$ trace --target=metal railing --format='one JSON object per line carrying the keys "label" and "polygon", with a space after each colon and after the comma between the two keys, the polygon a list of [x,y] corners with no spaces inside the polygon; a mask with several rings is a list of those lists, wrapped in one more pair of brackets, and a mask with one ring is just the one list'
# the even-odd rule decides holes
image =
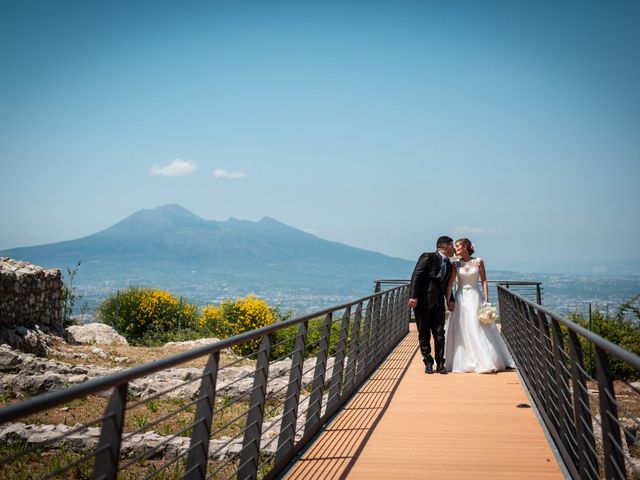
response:
{"label": "metal railing", "polygon": [[[571,477],[585,479],[605,478],[610,479],[640,478],[640,390],[627,379],[640,376],[640,357],[527,299],[499,284],[498,289],[502,331],[516,362],[518,369],[563,460]],[[595,368],[589,368],[587,361],[595,363]],[[593,351],[593,358],[585,354]]]}
{"label": "metal railing", "polygon": [[[489,294],[490,298],[497,299],[497,286],[501,285],[527,299],[535,302],[541,305],[543,298],[543,287],[542,282],[532,281],[498,280],[488,280],[489,288]],[[379,292],[384,286],[389,287],[389,286],[406,285],[410,284],[410,280],[406,279],[379,279],[374,281],[374,291]]]}
{"label": "metal railing", "polygon": [[[192,479],[213,478],[274,478],[287,466],[409,331],[408,287],[404,285],[345,304],[248,332],[150,363],[91,380],[61,391],[47,393],[0,409],[0,472],[18,477],[66,478],[73,476],[113,479],[124,474],[137,479],[164,476]],[[24,431],[38,431],[42,417],[75,400],[90,398],[106,404],[102,415],[78,425],[55,427],[59,435],[45,440],[23,436]],[[148,388],[148,383],[155,374],[177,374],[178,381],[166,383],[164,389]],[[250,355],[239,357],[230,351],[252,343],[260,345]],[[154,404],[155,418],[141,418],[133,413]],[[207,359],[204,369],[176,368],[198,359]],[[42,473],[44,453],[56,456],[50,470]],[[50,433],[53,427],[45,426]]]}

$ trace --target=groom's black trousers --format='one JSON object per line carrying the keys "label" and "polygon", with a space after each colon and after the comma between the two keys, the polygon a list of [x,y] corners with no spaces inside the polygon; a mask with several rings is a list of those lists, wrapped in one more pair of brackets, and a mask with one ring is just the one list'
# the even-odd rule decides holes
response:
{"label": "groom's black trousers", "polygon": [[445,311],[442,306],[430,309],[426,305],[421,308],[421,303],[425,304],[428,302],[419,302],[414,311],[419,338],[420,350],[425,364],[434,365],[434,359],[431,353],[431,336],[433,333],[435,352],[435,361],[438,366],[444,363],[445,333]]}

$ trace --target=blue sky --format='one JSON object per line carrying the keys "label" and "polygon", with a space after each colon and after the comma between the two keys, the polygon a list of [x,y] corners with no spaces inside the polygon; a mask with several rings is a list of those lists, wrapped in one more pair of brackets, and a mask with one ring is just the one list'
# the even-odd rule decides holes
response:
{"label": "blue sky", "polygon": [[0,249],[73,239],[100,231],[139,209],[177,202],[205,219],[272,217],[330,240],[410,259],[431,248],[437,235],[469,236],[490,267],[538,271],[555,262],[610,261],[640,258],[640,188],[640,2],[194,2],[0,1],[0,217]]}

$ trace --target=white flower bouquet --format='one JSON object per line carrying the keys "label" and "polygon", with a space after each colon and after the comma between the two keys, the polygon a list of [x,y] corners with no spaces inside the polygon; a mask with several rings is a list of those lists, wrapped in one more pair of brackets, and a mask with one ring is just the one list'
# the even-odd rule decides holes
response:
{"label": "white flower bouquet", "polygon": [[486,303],[480,308],[478,312],[478,318],[481,324],[490,324],[495,322],[498,317],[497,309],[490,304]]}

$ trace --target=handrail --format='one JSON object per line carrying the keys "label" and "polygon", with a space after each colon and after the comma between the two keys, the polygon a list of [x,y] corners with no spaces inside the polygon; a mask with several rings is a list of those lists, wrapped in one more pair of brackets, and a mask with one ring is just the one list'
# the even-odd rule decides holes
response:
{"label": "handrail", "polygon": [[[114,389],[103,416],[97,419],[102,425],[99,443],[89,458],[95,458],[94,477],[117,478],[125,412],[141,405],[156,394],[144,399],[137,399],[133,407],[129,402],[130,385],[134,381],[202,357],[209,358],[203,371],[200,388],[195,399],[196,410],[193,423],[182,432],[191,428],[191,447],[183,455],[185,478],[205,478],[210,460],[208,447],[215,413],[216,391],[228,388],[217,379],[228,367],[220,365],[221,354],[228,349],[260,339],[261,345],[253,362],[253,386],[246,392],[238,395],[238,408],[246,403],[243,413],[231,422],[246,421],[241,434],[241,450],[216,467],[221,471],[233,466],[239,478],[256,477],[258,470],[270,478],[278,474],[366,379],[408,332],[409,313],[407,285],[402,285],[349,302],[241,334],[146,364],[82,383],[62,391],[47,393],[0,409],[0,426],[81,397]],[[271,338],[277,331],[296,326],[298,332],[285,356],[289,356],[288,383],[268,395],[270,359],[273,345]],[[265,404],[280,394],[284,395],[270,412],[282,411],[277,449],[271,454],[259,448],[265,421]],[[304,372],[304,351],[308,348],[317,349],[313,377],[309,380]],[[11,462],[20,456],[20,452],[0,459],[0,466]],[[304,388],[311,388],[307,409],[303,410]],[[60,436],[59,443],[79,428]],[[305,424],[304,433],[299,433],[301,420]],[[273,379],[287,376],[285,371]],[[129,467],[134,462],[127,462],[123,468]],[[177,460],[173,458],[163,469]]]}
{"label": "handrail", "polygon": [[[640,376],[640,357],[540,305],[530,301],[499,284],[498,289],[502,332],[516,362],[519,371],[572,478],[589,478],[625,479],[630,475],[640,475],[627,445],[636,436],[630,433],[640,427],[635,415],[626,411],[625,406],[618,401],[617,397],[634,398],[636,403],[640,403],[640,391],[614,370],[613,361],[620,362]],[[586,355],[591,349],[595,366],[595,377],[591,376],[586,365]],[[629,431],[627,422],[635,423],[635,427]]]}
{"label": "handrail", "polygon": [[[542,293],[543,289],[542,287],[543,283],[536,281],[497,280],[488,280],[488,283],[492,285],[502,285],[508,288],[512,286],[520,288],[525,287],[525,290],[519,290],[525,293],[529,293],[531,296],[535,296],[535,299],[538,304],[542,304]],[[374,289],[375,293],[381,291],[382,285],[406,285],[410,284],[410,279],[377,279],[373,281],[375,285]],[[534,287],[534,292],[530,294],[527,287]]]}

